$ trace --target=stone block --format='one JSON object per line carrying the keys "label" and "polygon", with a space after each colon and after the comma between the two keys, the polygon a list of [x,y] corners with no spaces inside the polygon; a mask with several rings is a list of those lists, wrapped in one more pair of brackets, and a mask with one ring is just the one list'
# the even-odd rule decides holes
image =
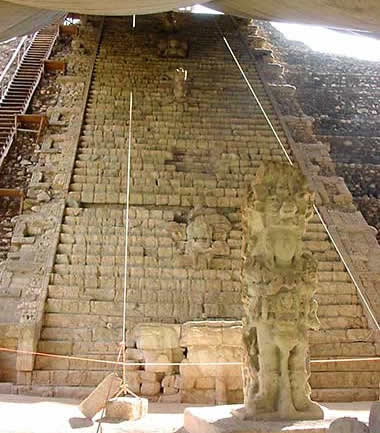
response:
{"label": "stone block", "polygon": [[333,421],[329,426],[328,433],[368,433],[369,429],[366,424],[354,418],[346,417],[342,417],[344,418],[339,418]]}
{"label": "stone block", "polygon": [[184,390],[182,396],[182,400],[184,403],[199,404],[209,405],[210,404],[215,404],[215,390],[200,390],[192,389],[190,390]]}
{"label": "stone block", "polygon": [[136,343],[138,349],[151,350],[167,349],[178,348],[179,346],[180,325],[160,324],[148,323],[150,324],[141,324],[136,327],[134,331]]}
{"label": "stone block", "polygon": [[214,389],[215,387],[215,377],[197,377],[195,383],[195,387],[199,389]]}
{"label": "stone block", "polygon": [[104,379],[88,397],[80,403],[79,408],[80,410],[86,417],[91,418],[99,411],[104,407],[107,399],[113,397],[119,390],[122,382],[119,377],[112,373],[106,377]]}
{"label": "stone block", "polygon": [[179,374],[175,374],[177,375],[167,375],[163,378],[162,383],[163,388],[167,387],[180,389],[180,384],[181,378]]}
{"label": "stone block", "polygon": [[168,364],[174,361],[172,355],[172,350],[169,349],[165,350],[143,350],[144,358],[145,362],[149,364],[149,363],[156,364],[164,364],[162,365],[146,365],[144,369],[148,372],[165,373],[169,373],[173,372],[173,366]]}
{"label": "stone block", "polygon": [[369,433],[376,433],[380,432],[380,403],[378,400],[377,402],[373,402],[370,409],[369,420]]}
{"label": "stone block", "polygon": [[126,350],[126,355],[127,359],[131,360],[140,361],[144,359],[142,351],[138,349],[130,348],[128,347]]}
{"label": "stone block", "polygon": [[217,346],[222,344],[222,331],[220,327],[213,326],[212,322],[187,322],[182,327],[182,331],[181,336],[180,345],[184,347],[195,346]]}
{"label": "stone block", "polygon": [[141,385],[141,394],[145,396],[154,396],[160,393],[161,386],[160,382],[143,382]]}
{"label": "stone block", "polygon": [[162,374],[148,371],[141,371],[140,373],[139,371],[140,378],[142,382],[158,382],[161,380],[162,376]]}
{"label": "stone block", "polygon": [[157,400],[161,403],[181,403],[182,401],[182,393],[180,392],[178,392],[174,394],[166,394],[160,395],[159,400]]}
{"label": "stone block", "polygon": [[148,411],[148,400],[144,398],[124,397],[118,397],[110,400],[106,403],[105,410],[105,417],[114,419],[134,421],[139,419],[147,415]]}
{"label": "stone block", "polygon": [[223,345],[232,346],[236,346],[241,347],[242,345],[242,326],[240,323],[239,325],[227,326],[222,328],[222,343]]}
{"label": "stone block", "polygon": [[131,370],[127,371],[127,384],[129,389],[136,394],[140,394],[141,383],[140,372],[138,371],[134,371]]}
{"label": "stone block", "polygon": [[178,393],[178,389],[176,388],[168,387],[164,387],[163,390],[163,394],[166,395],[172,395]]}

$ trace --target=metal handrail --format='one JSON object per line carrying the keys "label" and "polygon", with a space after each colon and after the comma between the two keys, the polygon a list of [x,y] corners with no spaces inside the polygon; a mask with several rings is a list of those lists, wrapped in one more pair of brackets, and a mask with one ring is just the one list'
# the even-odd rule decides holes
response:
{"label": "metal handrail", "polygon": [[20,64],[25,53],[33,41],[36,34],[28,35],[23,37],[14,52],[11,58],[3,71],[0,76],[0,101],[2,100],[7,90],[9,84],[13,76],[13,70],[11,74],[9,72],[12,66],[16,63],[14,70],[16,70]]}

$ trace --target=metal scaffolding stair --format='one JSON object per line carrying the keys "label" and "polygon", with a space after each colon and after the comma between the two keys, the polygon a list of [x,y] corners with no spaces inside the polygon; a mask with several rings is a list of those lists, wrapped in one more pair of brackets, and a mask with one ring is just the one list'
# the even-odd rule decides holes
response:
{"label": "metal scaffolding stair", "polygon": [[[11,146],[16,134],[16,129],[15,116],[18,114],[25,114],[35,90],[38,85],[44,70],[44,60],[48,58],[58,35],[58,26],[54,25],[43,29],[36,33],[21,59],[14,74],[2,95],[0,102],[0,167]],[[13,61],[18,56],[13,56]],[[20,43],[19,48],[22,48]]]}

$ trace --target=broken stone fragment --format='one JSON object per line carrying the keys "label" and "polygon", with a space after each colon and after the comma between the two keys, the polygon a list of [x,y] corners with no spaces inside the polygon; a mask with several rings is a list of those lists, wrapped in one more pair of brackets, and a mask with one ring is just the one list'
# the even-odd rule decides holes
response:
{"label": "broken stone fragment", "polygon": [[45,191],[42,191],[36,195],[38,196],[36,197],[38,202],[49,202],[51,199],[50,195]]}
{"label": "broken stone fragment", "polygon": [[80,410],[86,417],[91,418],[99,411],[104,407],[108,398],[112,397],[119,391],[122,381],[116,374],[112,373],[104,378],[103,380],[87,398],[80,403],[79,408]]}
{"label": "broken stone fragment", "polygon": [[368,433],[369,431],[367,425],[362,422],[358,421],[357,418],[343,417],[344,418],[339,418],[333,421],[330,425],[328,432],[331,433]]}
{"label": "broken stone fragment", "polygon": [[371,433],[375,433],[380,432],[380,403],[378,400],[377,402],[373,402],[370,409],[369,422],[369,432]]}

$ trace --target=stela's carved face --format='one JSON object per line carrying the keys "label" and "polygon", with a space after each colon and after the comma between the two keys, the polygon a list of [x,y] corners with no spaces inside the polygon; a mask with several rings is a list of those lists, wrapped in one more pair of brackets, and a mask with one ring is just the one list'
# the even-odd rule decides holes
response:
{"label": "stela's carved face", "polygon": [[303,223],[297,204],[296,198],[290,195],[289,189],[281,184],[276,190],[276,194],[268,196],[265,205],[265,223],[272,250],[274,260],[278,265],[283,266],[290,265],[298,249],[300,240],[299,235],[299,225]]}

